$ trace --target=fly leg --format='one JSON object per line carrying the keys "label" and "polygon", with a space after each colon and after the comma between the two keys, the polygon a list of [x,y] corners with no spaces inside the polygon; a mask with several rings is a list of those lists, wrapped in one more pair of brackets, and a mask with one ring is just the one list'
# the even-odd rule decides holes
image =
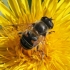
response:
{"label": "fly leg", "polygon": [[49,34],[54,33],[56,32],[54,31],[50,31]]}
{"label": "fly leg", "polygon": [[37,51],[41,54],[39,54],[42,60],[43,58],[44,60],[45,55],[47,58],[47,56],[44,52],[43,50],[39,50],[39,46],[37,46]]}

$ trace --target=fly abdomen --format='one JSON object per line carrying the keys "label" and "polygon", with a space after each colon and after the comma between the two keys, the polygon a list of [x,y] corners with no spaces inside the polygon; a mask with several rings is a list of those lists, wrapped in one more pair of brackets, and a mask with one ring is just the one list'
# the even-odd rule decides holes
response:
{"label": "fly abdomen", "polygon": [[22,44],[23,48],[28,49],[30,49],[34,47],[33,44],[32,40],[33,41],[37,41],[37,39],[38,39],[36,35],[30,31],[28,31],[28,32],[23,34],[20,40],[21,44]]}
{"label": "fly abdomen", "polygon": [[27,38],[24,34],[20,40],[21,44],[23,47],[23,48],[27,49],[31,49],[31,48],[33,45],[29,43],[28,44]]}

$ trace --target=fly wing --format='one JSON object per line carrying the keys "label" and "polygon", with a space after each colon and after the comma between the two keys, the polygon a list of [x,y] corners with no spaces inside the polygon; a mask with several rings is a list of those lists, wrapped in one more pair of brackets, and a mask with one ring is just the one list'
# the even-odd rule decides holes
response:
{"label": "fly wing", "polygon": [[41,42],[45,39],[44,38],[43,36],[39,36],[38,40],[33,43],[33,46],[38,46],[40,42]]}
{"label": "fly wing", "polygon": [[4,36],[2,35],[6,36],[6,34],[11,34],[12,32],[16,32],[18,34],[22,32],[22,33],[26,31],[27,30],[31,29],[32,27],[32,25],[19,24],[10,24],[8,25],[0,25],[0,36]]}
{"label": "fly wing", "polygon": [[25,24],[10,24],[8,25],[0,25],[0,30],[4,30],[3,29],[12,31],[16,30],[17,31],[22,31],[25,32],[23,31],[28,30],[32,28],[32,25],[30,23],[29,25]]}

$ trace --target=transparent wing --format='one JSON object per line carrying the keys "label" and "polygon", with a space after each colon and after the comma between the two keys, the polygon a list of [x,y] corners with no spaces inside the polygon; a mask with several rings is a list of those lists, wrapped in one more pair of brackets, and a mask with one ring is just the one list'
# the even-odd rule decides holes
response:
{"label": "transparent wing", "polygon": [[33,46],[38,46],[40,42],[41,42],[45,39],[44,38],[43,36],[39,36],[39,39],[33,43]]}
{"label": "transparent wing", "polygon": [[9,34],[13,32],[18,32],[16,33],[23,32],[32,28],[32,25],[28,24],[30,25],[24,24],[10,24],[8,25],[2,25],[4,26],[0,25],[0,36],[7,36],[7,34]]}

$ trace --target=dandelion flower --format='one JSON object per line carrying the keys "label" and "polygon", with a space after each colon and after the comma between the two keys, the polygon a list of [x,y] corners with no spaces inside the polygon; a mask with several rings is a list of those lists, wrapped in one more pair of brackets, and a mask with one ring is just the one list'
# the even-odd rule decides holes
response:
{"label": "dandelion flower", "polygon": [[[2,15],[0,15],[0,70],[70,70],[70,0],[7,0],[8,6],[6,6],[2,0],[0,0],[0,13],[1,11]],[[26,50],[20,45],[20,38],[18,32],[22,31],[24,32],[28,27],[28,25],[30,25],[38,20],[40,20],[42,16],[46,16],[53,19],[52,21],[54,24],[54,28],[50,31],[56,31],[50,34],[46,35],[45,40],[44,42],[39,44],[40,49],[42,49],[47,56],[48,57],[44,56],[44,57],[45,58],[41,59],[38,51],[34,53],[33,51],[36,49]]]}

